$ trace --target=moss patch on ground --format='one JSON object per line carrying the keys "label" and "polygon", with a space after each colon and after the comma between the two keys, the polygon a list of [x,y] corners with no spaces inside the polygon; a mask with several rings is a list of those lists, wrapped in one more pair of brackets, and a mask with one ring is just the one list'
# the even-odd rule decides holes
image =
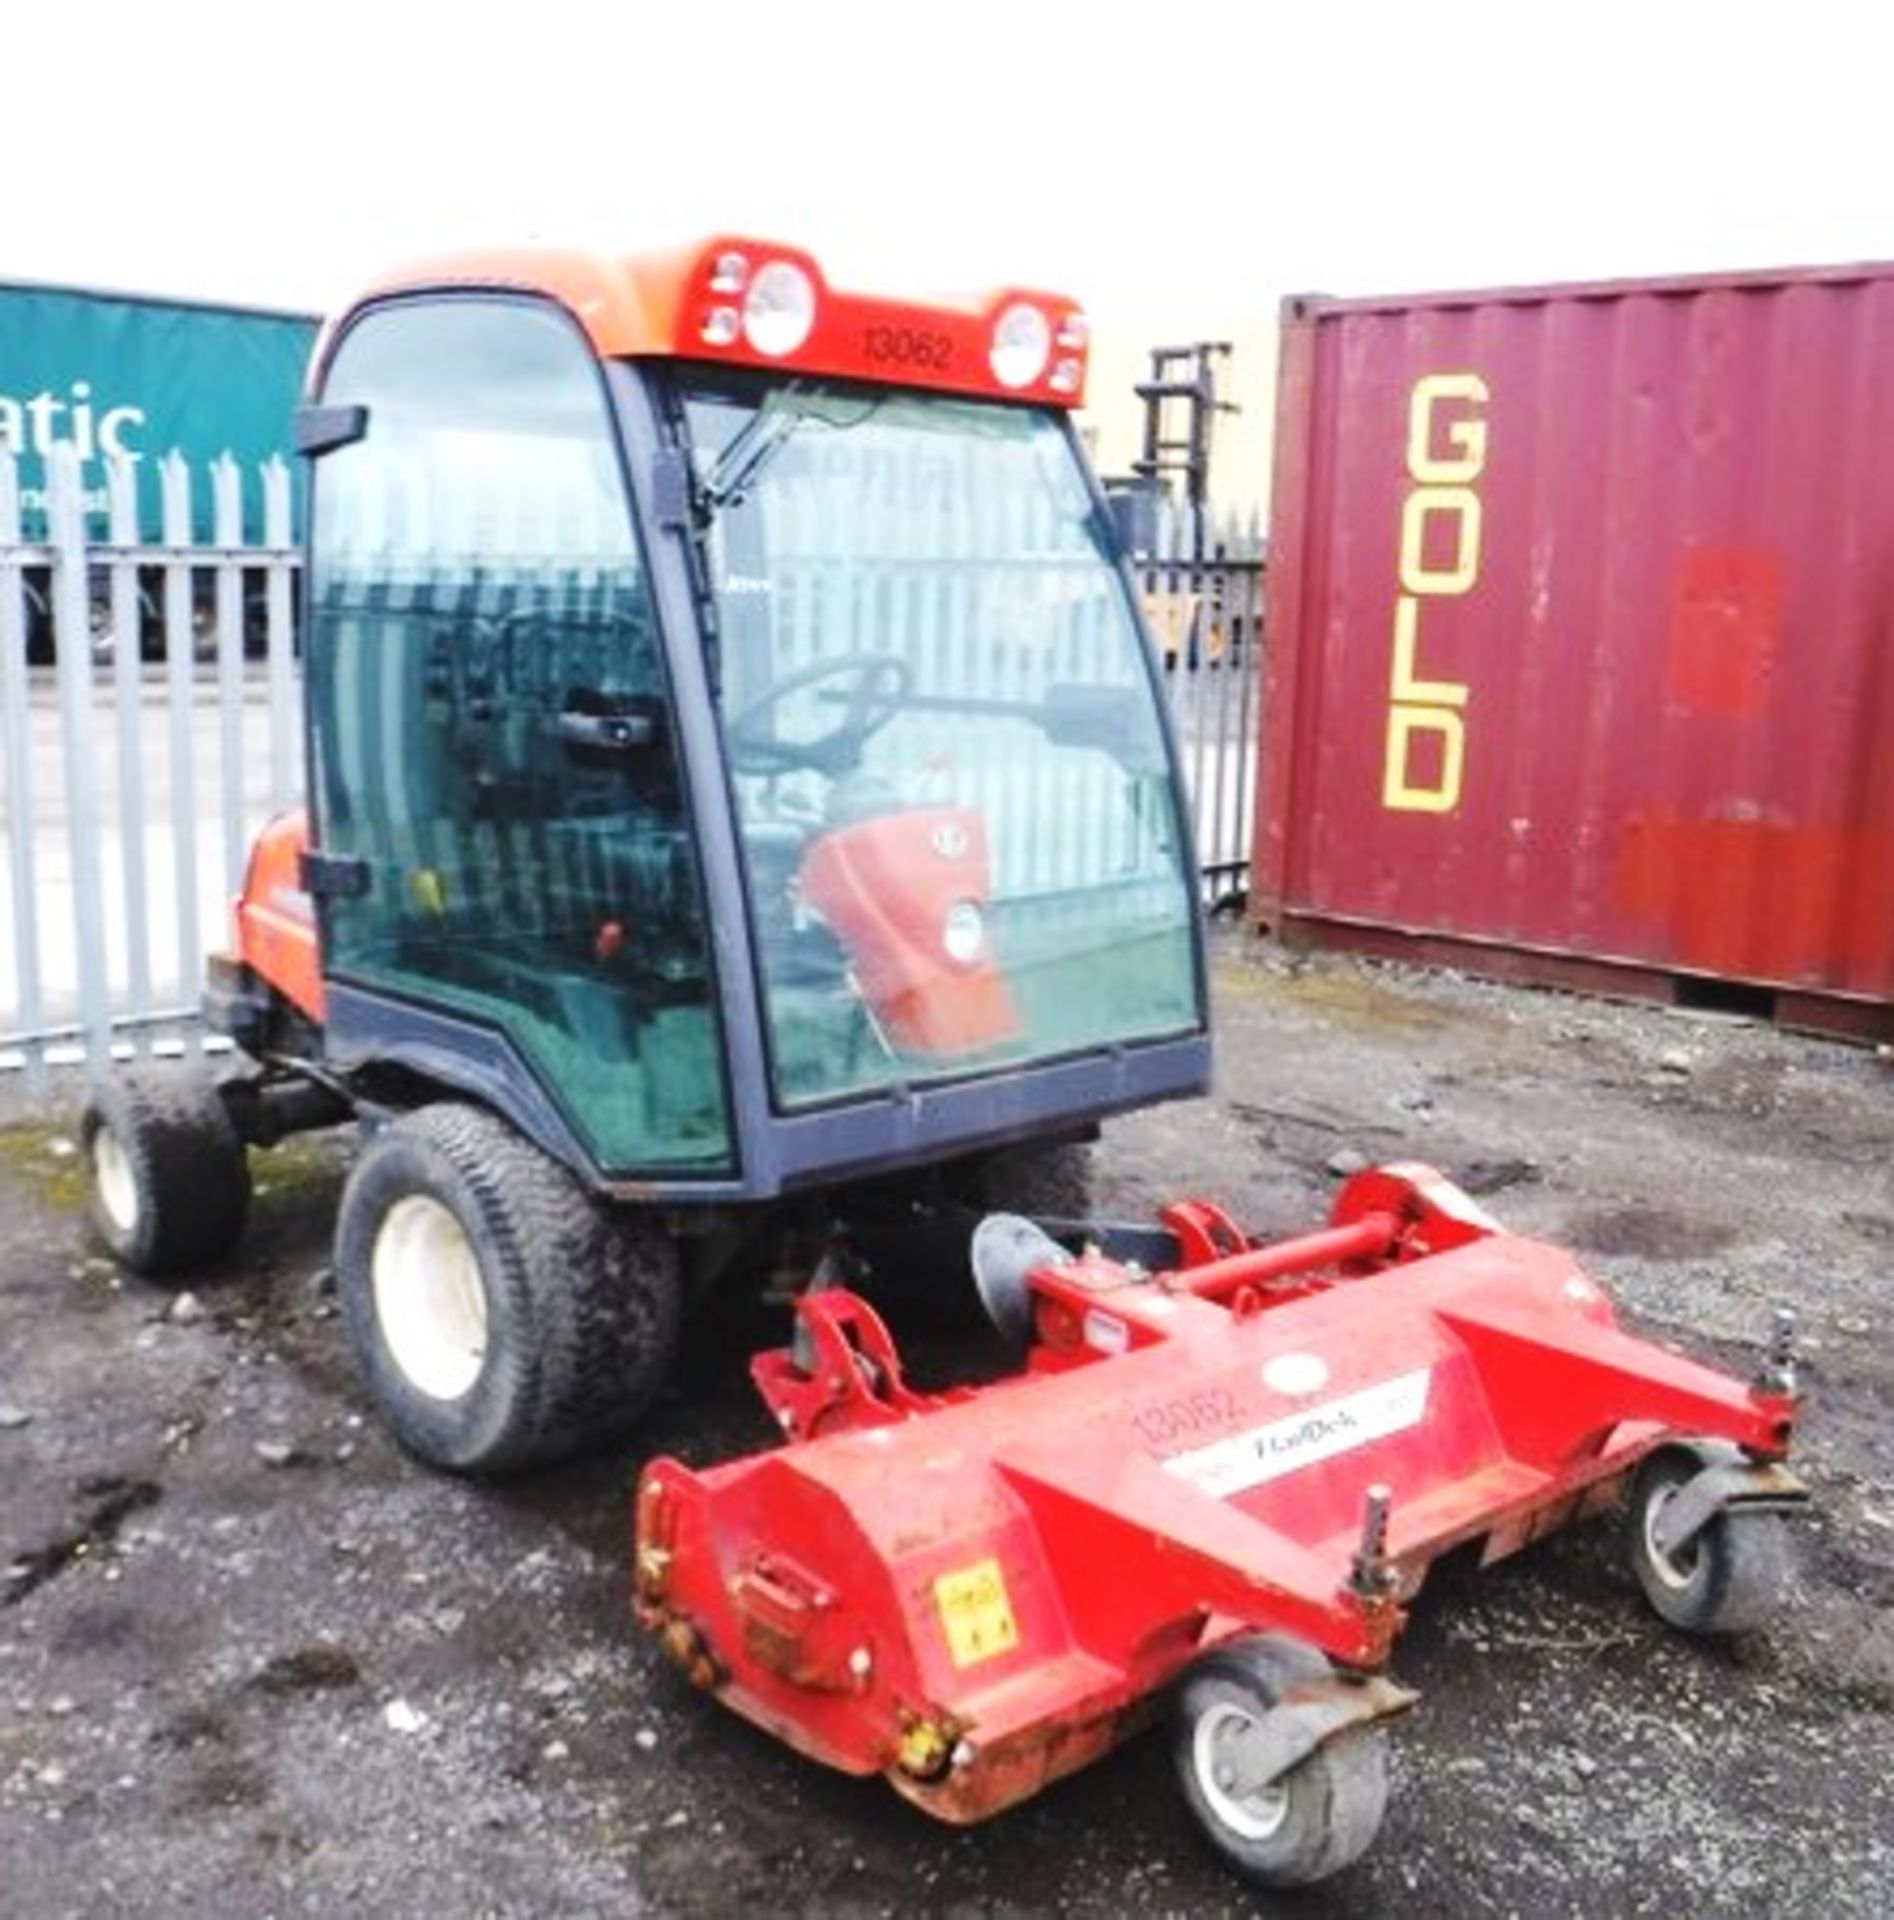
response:
{"label": "moss patch on ground", "polygon": [[320,1133],[295,1135],[275,1147],[251,1152],[250,1165],[255,1191],[262,1196],[289,1198],[324,1192],[337,1187],[346,1171],[355,1137],[351,1130],[339,1129]]}
{"label": "moss patch on ground", "polygon": [[1268,965],[1238,953],[1216,955],[1211,972],[1217,994],[1233,999],[1264,1000],[1285,1009],[1299,1011],[1350,1030],[1427,1031],[1446,1027],[1450,1016],[1406,991],[1402,982],[1383,978],[1357,962],[1331,963],[1322,956],[1312,956],[1291,967]]}
{"label": "moss patch on ground", "polygon": [[85,1161],[75,1129],[58,1123],[30,1122],[0,1127],[0,1177],[10,1176],[31,1190],[43,1203],[60,1211],[78,1213],[84,1208],[87,1180]]}

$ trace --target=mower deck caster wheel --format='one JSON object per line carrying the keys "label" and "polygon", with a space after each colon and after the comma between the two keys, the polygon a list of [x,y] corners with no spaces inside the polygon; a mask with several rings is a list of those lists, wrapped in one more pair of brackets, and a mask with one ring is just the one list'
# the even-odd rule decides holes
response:
{"label": "mower deck caster wheel", "polygon": [[1652,1454],[1638,1470],[1629,1499],[1628,1551],[1631,1565],[1651,1606],[1668,1624],[1695,1634],[1728,1634],[1764,1625],[1779,1606],[1788,1578],[1788,1534],[1780,1511],[1733,1506],[1714,1515],[1691,1540],[1667,1551],[1658,1541],[1659,1519],[1678,1491],[1702,1469],[1695,1455],[1675,1449]]}
{"label": "mower deck caster wheel", "polygon": [[111,1254],[137,1273],[152,1279],[176,1279],[221,1260],[240,1238],[252,1193],[246,1150],[217,1087],[207,1073],[181,1065],[116,1073],[100,1081],[90,1093],[81,1121],[81,1139],[89,1175],[88,1209],[92,1227]]}
{"label": "mower deck caster wheel", "polygon": [[1274,1636],[1261,1636],[1232,1644],[1204,1658],[1186,1675],[1176,1702],[1174,1755],[1184,1798],[1212,1846],[1239,1875],[1262,1887],[1295,1887],[1322,1880],[1358,1860],[1374,1839],[1385,1813],[1388,1791],[1385,1735],[1375,1726],[1357,1727],[1326,1740],[1289,1770],[1259,1785],[1243,1779],[1246,1750],[1290,1689],[1332,1676],[1327,1660],[1306,1644]]}

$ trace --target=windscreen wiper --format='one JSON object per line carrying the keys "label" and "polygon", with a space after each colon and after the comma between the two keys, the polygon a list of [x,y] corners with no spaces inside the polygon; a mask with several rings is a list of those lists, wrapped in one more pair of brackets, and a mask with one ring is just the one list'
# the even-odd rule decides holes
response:
{"label": "windscreen wiper", "polygon": [[700,517],[706,518],[732,504],[741,504],[761,472],[808,415],[792,404],[798,390],[793,385],[755,411],[722,450],[709,476],[701,483],[696,493]]}
{"label": "windscreen wiper", "polygon": [[845,429],[860,425],[881,409],[881,398],[865,401],[826,393],[792,381],[770,395],[724,447],[708,477],[697,487],[695,503],[701,524],[728,505],[744,503],[764,469],[804,424],[812,420],[830,428]]}

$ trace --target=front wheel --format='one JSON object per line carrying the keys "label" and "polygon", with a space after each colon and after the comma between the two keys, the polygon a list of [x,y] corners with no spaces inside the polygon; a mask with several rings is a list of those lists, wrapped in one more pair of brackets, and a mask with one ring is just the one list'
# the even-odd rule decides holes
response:
{"label": "front wheel", "polygon": [[483,1110],[445,1103],[404,1116],[369,1143],[343,1192],[335,1261],[339,1294],[365,1383],[397,1441],[427,1463],[454,1471],[500,1471],[548,1462],[627,1424],[643,1410],[667,1374],[678,1334],[679,1298],[675,1248],[651,1221],[615,1218],[595,1203],[566,1170]]}
{"label": "front wheel", "polygon": [[1248,1755],[1258,1734],[1294,1688],[1331,1678],[1329,1663],[1314,1648],[1275,1635],[1232,1643],[1201,1660],[1186,1677],[1177,1699],[1173,1753],[1184,1798],[1209,1842],[1238,1874],[1259,1886],[1305,1886],[1341,1871],[1364,1853],[1380,1827],[1388,1797],[1385,1736],[1377,1726],[1356,1727],[1327,1739],[1289,1770],[1261,1783],[1247,1776]]}
{"label": "front wheel", "polygon": [[1671,1625],[1696,1634],[1726,1634],[1760,1627],[1776,1612],[1787,1584],[1789,1561],[1787,1528],[1779,1511],[1732,1506],[1716,1514],[1689,1540],[1668,1550],[1659,1540],[1659,1520],[1681,1488],[1703,1468],[1694,1454],[1666,1450],[1650,1456],[1641,1465],[1631,1488],[1628,1518],[1628,1552],[1632,1567],[1653,1609]]}

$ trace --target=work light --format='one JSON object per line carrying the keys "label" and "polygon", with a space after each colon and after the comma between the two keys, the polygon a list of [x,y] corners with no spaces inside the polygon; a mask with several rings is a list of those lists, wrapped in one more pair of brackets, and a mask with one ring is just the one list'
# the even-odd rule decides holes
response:
{"label": "work light", "polygon": [[1003,386],[1016,391],[1032,384],[1045,370],[1052,343],[1052,330],[1047,317],[1037,306],[1018,301],[1003,310],[994,327],[989,358],[994,377]]}
{"label": "work light", "polygon": [[773,357],[788,355],[804,344],[813,328],[816,308],[815,289],[807,272],[789,261],[776,260],[764,265],[755,275],[743,300],[743,327],[748,343],[755,351]]}

